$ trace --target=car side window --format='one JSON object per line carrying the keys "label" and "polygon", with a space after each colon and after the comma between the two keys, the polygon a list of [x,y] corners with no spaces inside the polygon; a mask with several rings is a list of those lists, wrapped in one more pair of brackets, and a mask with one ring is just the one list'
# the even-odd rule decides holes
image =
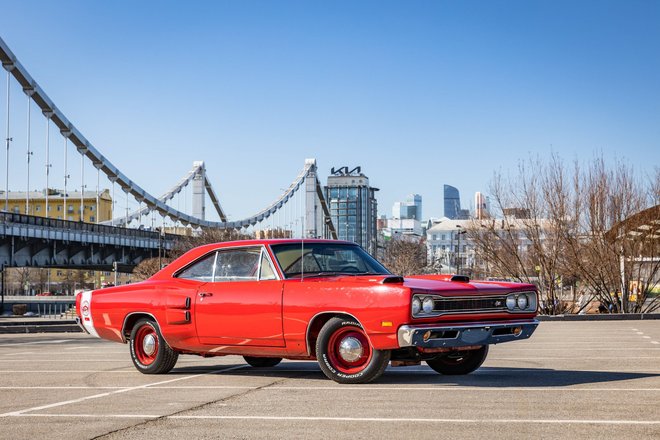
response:
{"label": "car side window", "polygon": [[261,248],[245,248],[241,249],[222,250],[218,252],[218,257],[216,263],[214,282],[241,281],[257,281],[259,273],[259,265],[261,254]]}
{"label": "car side window", "polygon": [[213,252],[185,269],[177,275],[178,278],[198,280],[198,281],[211,282],[213,279],[214,269],[217,253]]}
{"label": "car side window", "polygon": [[266,251],[262,251],[261,256],[260,271],[259,280],[273,280],[277,279],[274,269],[266,255]]}

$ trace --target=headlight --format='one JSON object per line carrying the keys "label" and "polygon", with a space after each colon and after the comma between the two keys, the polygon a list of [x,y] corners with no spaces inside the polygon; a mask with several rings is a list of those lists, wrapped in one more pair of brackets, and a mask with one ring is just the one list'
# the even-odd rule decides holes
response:
{"label": "headlight", "polygon": [[525,310],[527,307],[528,303],[528,299],[526,295],[524,294],[522,294],[517,297],[517,305],[520,310]]}
{"label": "headlight", "polygon": [[424,313],[429,313],[433,312],[434,306],[434,301],[432,297],[425,297],[423,301],[422,306]]}
{"label": "headlight", "polygon": [[413,315],[417,315],[420,311],[422,306],[420,299],[418,297],[414,297],[412,301],[412,313]]}
{"label": "headlight", "polygon": [[508,309],[512,311],[515,309],[516,303],[516,299],[514,295],[508,295],[506,299],[506,305]]}

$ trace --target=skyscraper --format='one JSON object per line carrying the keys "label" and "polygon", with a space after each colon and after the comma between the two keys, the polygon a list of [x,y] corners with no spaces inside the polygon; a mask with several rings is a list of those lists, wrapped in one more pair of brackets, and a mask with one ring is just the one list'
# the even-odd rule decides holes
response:
{"label": "skyscraper", "polygon": [[489,217],[488,208],[488,201],[486,197],[480,192],[475,192],[475,218],[480,220]]}
{"label": "skyscraper", "polygon": [[414,207],[412,215],[409,217],[417,220],[422,221],[422,196],[418,194],[410,194],[407,198],[406,203],[410,206]]}
{"label": "skyscraper", "polygon": [[460,197],[459,190],[452,186],[445,184],[444,187],[444,216],[450,219],[458,219],[461,213],[460,212],[461,209],[460,204]]}
{"label": "skyscraper", "polygon": [[421,221],[422,217],[422,197],[418,194],[410,194],[407,198],[405,202],[395,202],[392,209],[392,219],[413,219]]}
{"label": "skyscraper", "polygon": [[330,214],[338,234],[338,239],[356,242],[373,255],[376,253],[376,246],[377,230],[376,226],[377,216],[377,202],[374,194],[379,189],[370,187],[368,178],[361,171],[359,166],[349,171],[349,167],[342,167],[338,169],[332,168],[331,173],[327,180],[327,184],[325,188],[326,198],[329,202]]}

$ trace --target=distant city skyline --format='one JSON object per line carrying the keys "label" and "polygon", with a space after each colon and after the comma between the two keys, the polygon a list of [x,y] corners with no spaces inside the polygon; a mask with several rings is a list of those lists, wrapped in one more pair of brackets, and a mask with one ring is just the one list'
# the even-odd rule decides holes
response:
{"label": "distant city skyline", "polygon": [[[271,203],[301,170],[306,158],[316,157],[323,184],[334,165],[362,166],[377,192],[379,214],[388,214],[394,202],[413,192],[424,197],[424,218],[443,216],[443,183],[460,188],[465,209],[477,191],[488,196],[488,184],[495,170],[515,174],[519,160],[555,152],[566,161],[587,160],[601,154],[611,164],[620,159],[632,164],[641,178],[651,175],[660,163],[660,26],[660,3],[639,1],[527,2],[508,3],[423,1],[411,3],[380,1],[314,3],[287,2],[98,2],[63,0],[53,4],[30,0],[4,3],[1,36],[60,109],[120,169],[153,195],[160,195],[185,175],[194,161],[205,160],[210,178],[230,219],[245,218]],[[25,191],[25,94],[13,83],[11,121],[10,190]],[[45,188],[43,145],[45,123],[34,114],[31,190]],[[61,137],[53,141],[51,187],[62,188]],[[4,77],[0,76],[0,138],[5,139]],[[94,169],[85,171],[88,187],[96,183]],[[72,172],[70,188],[80,188],[80,177]],[[72,170],[80,160],[71,156]]]}

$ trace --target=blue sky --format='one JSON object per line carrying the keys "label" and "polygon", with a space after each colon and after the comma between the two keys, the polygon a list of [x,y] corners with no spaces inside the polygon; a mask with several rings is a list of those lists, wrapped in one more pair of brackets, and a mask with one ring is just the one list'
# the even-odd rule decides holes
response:
{"label": "blue sky", "polygon": [[[323,182],[332,166],[360,166],[379,189],[379,212],[389,214],[393,202],[413,192],[423,195],[425,216],[442,216],[442,184],[459,187],[464,207],[469,207],[475,191],[486,191],[494,170],[515,171],[519,159],[554,151],[566,160],[587,160],[600,153],[611,161],[620,158],[634,165],[640,176],[652,174],[660,158],[660,1],[340,1],[324,2],[290,1],[181,2],[165,1],[0,1],[0,35],[39,84],[86,137],[135,182],[158,196],[184,176],[195,160],[206,160],[208,173],[226,211],[236,220],[269,205],[299,172],[308,156],[317,158]],[[25,101],[16,87],[12,92],[12,184],[25,188]],[[35,126],[32,189],[43,188],[43,134]],[[4,138],[4,79],[0,91],[2,133]],[[79,175],[79,159],[73,166],[72,186]],[[56,157],[53,178],[61,180]]]}

